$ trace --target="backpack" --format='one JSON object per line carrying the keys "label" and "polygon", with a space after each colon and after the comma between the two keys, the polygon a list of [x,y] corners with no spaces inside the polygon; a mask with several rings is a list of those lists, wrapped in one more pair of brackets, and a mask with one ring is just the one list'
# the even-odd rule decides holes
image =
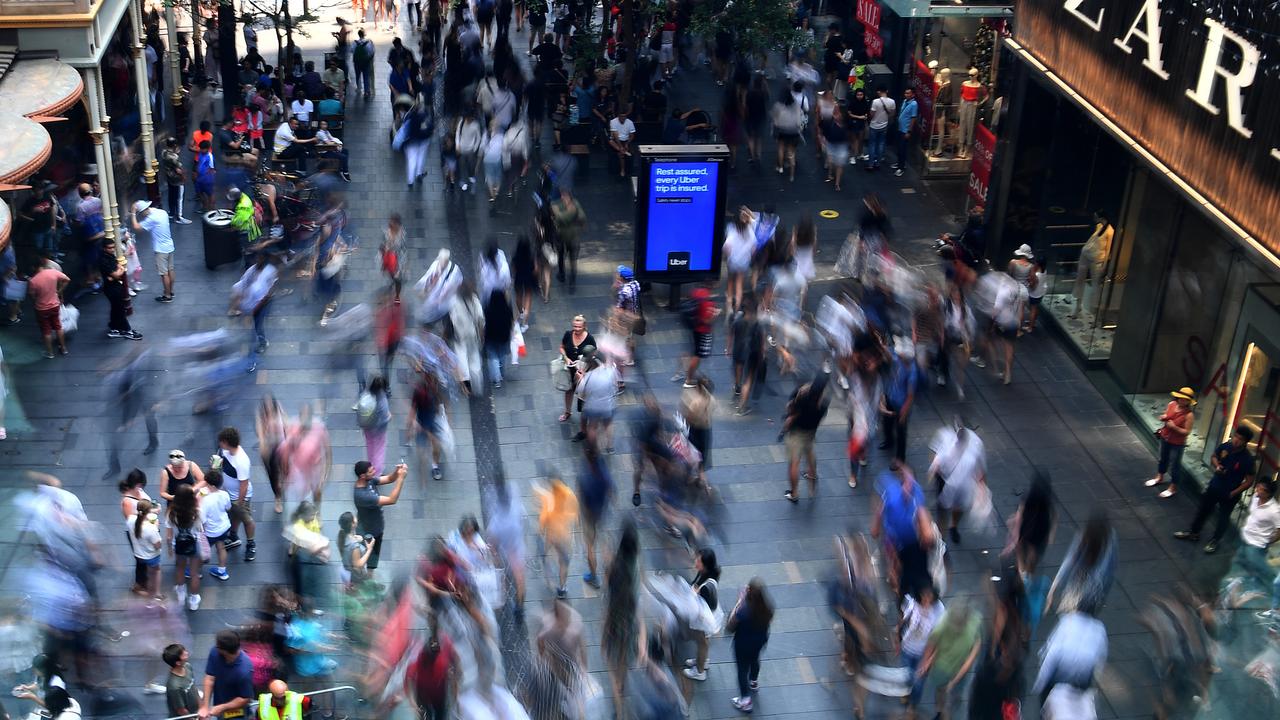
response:
{"label": "backpack", "polygon": [[179,556],[192,556],[196,555],[197,549],[197,540],[194,530],[194,526],[190,527],[177,527],[174,542],[174,553]]}
{"label": "backpack", "polygon": [[373,427],[376,417],[377,403],[375,397],[367,390],[361,393],[356,404],[357,420],[359,427],[365,429]]}
{"label": "backpack", "polygon": [[359,68],[368,66],[372,61],[373,57],[370,49],[371,43],[367,40],[356,41],[353,53],[353,61],[355,66]]}
{"label": "backpack", "polygon": [[699,301],[692,298],[687,298],[682,300],[678,308],[681,321],[686,328],[691,330],[698,324],[699,312]]}

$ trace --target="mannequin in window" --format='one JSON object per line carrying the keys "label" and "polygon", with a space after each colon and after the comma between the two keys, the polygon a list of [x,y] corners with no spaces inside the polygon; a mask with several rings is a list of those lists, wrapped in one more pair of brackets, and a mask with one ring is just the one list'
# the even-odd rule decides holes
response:
{"label": "mannequin in window", "polygon": [[931,155],[940,157],[947,145],[946,140],[949,121],[955,111],[954,102],[954,92],[950,68],[944,67],[937,71],[935,79],[933,139],[931,145]]}
{"label": "mannequin in window", "polygon": [[959,157],[965,158],[969,156],[974,130],[975,121],[978,107],[984,93],[984,87],[978,79],[979,72],[977,68],[970,68],[968,72],[968,78],[962,83],[960,91],[961,99],[959,110],[959,140],[960,150]]}
{"label": "mannequin in window", "polygon": [[1097,209],[1094,213],[1095,229],[1083,247],[1077,265],[1073,293],[1076,300],[1075,309],[1069,317],[1078,317],[1081,308],[1087,306],[1087,312],[1094,313],[1097,309],[1097,290],[1110,254],[1114,232],[1114,228],[1103,211]]}

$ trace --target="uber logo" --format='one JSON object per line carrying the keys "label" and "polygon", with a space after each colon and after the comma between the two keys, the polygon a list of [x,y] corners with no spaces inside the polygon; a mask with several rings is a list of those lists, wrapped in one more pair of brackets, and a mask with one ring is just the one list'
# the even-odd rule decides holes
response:
{"label": "uber logo", "polygon": [[691,254],[685,250],[680,252],[670,252],[668,255],[668,269],[689,269]]}

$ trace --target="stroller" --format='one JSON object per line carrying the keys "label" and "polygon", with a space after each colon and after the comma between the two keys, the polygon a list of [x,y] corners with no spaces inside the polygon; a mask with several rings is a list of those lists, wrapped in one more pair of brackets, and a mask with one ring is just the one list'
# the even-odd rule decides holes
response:
{"label": "stroller", "polygon": [[389,133],[388,142],[393,142],[406,116],[415,104],[415,99],[412,95],[406,94],[398,94],[392,103],[393,117],[393,121]]}

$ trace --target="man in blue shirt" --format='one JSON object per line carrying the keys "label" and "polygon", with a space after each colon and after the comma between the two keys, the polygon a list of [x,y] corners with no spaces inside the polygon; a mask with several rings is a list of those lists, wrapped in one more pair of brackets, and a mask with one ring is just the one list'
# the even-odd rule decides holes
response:
{"label": "man in blue shirt", "polygon": [[907,163],[907,154],[910,143],[915,136],[918,122],[919,110],[918,103],[914,96],[914,90],[908,87],[904,92],[904,98],[898,118],[898,124],[899,136],[897,150],[897,161],[894,167],[896,176],[902,176]]}
{"label": "man in blue shirt", "polygon": [[882,413],[883,421],[883,441],[879,449],[893,448],[895,458],[904,462],[908,431],[908,421],[919,379],[919,374],[914,355],[914,345],[909,337],[895,338],[893,358],[887,363],[887,375],[884,382],[884,393]]}
{"label": "man in blue shirt", "polygon": [[200,718],[220,717],[224,720],[246,717],[249,704],[254,696],[253,679],[253,664],[251,658],[240,650],[241,641],[238,633],[232,630],[223,630],[217,633],[214,648],[210,651],[206,665],[203,686],[203,700],[198,713]]}
{"label": "man in blue shirt", "polygon": [[1206,554],[1215,552],[1219,543],[1232,524],[1230,518],[1241,494],[1253,484],[1257,464],[1249,449],[1249,443],[1255,438],[1251,428],[1242,425],[1237,427],[1229,440],[1218,447],[1211,458],[1214,474],[1201,496],[1197,511],[1189,531],[1180,531],[1173,534],[1177,539],[1197,541],[1201,530],[1211,514],[1217,516],[1213,538],[1204,548]]}

